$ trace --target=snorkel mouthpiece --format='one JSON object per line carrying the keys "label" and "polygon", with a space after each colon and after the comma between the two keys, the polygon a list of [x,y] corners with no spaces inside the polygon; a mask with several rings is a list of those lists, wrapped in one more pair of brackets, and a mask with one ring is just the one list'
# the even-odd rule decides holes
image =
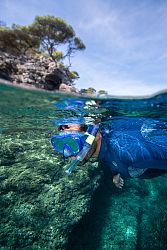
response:
{"label": "snorkel mouthpiece", "polygon": [[89,151],[90,150],[93,143],[95,139],[97,133],[99,129],[99,125],[89,125],[87,130],[85,134],[86,135],[88,135],[87,140],[86,138],[85,143],[82,150],[78,153],[75,159],[73,160],[72,161],[68,167],[65,171],[67,174],[71,174],[75,169],[77,166],[79,162],[83,161]]}

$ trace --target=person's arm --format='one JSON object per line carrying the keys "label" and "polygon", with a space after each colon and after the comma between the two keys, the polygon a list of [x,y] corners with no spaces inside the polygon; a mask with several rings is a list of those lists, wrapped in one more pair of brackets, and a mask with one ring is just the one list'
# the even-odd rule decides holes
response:
{"label": "person's arm", "polygon": [[121,177],[119,173],[115,175],[113,175],[113,182],[116,187],[122,189],[123,185],[124,185],[124,181]]}

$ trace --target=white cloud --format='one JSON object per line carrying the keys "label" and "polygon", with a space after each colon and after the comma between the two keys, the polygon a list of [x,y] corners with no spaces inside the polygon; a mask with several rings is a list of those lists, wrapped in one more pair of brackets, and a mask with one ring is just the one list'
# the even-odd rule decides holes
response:
{"label": "white cloud", "polygon": [[90,85],[98,89],[103,88],[115,94],[125,94],[140,95],[153,93],[162,89],[167,88],[167,81],[166,70],[167,66],[166,57],[166,50],[167,32],[166,28],[167,24],[167,17],[166,15],[167,5],[163,3],[158,5],[152,1],[141,1],[134,5],[126,6],[120,5],[120,2],[114,7],[109,6],[108,2],[101,4],[101,1],[95,1],[93,7],[88,11],[83,23],[80,23],[80,29],[85,33],[88,44],[92,45],[88,47],[89,53],[85,52],[85,54],[80,61],[76,64],[79,70],[81,77],[80,84],[83,84],[88,87]]}
{"label": "white cloud", "polygon": [[158,56],[161,51],[163,45],[164,51],[166,46],[167,32],[166,27],[167,23],[166,8],[166,4],[163,9],[160,3],[159,8],[153,4],[152,7],[147,1],[140,3],[139,1],[136,5],[126,6],[120,5],[120,1],[118,1],[118,5],[115,7],[110,6],[107,1],[102,4],[101,5],[101,1],[97,1],[93,2],[91,0],[92,6],[85,6],[84,11],[88,11],[86,17],[80,20],[79,25],[80,29],[91,39],[95,46],[103,46],[104,51],[107,50],[110,52],[116,51],[119,56],[131,57],[130,60],[141,60]]}

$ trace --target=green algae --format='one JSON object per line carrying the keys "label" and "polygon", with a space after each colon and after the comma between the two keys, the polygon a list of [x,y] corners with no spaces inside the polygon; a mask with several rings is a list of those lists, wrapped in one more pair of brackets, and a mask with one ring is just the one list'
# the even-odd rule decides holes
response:
{"label": "green algae", "polygon": [[[92,193],[98,185],[100,177],[98,168],[96,163],[82,167],[75,174],[68,176],[64,171],[64,161],[56,156],[52,148],[48,139],[49,131],[39,135],[34,138],[34,134],[29,132],[23,135],[15,134],[11,140],[3,135],[1,135],[1,141],[3,142],[1,146],[1,162],[0,175],[1,199],[0,203],[1,205],[0,246],[15,249],[21,249],[30,246],[34,249],[51,249],[62,248],[66,245],[68,236],[73,227],[89,209],[89,205]],[[96,173],[92,179],[92,172]]]}

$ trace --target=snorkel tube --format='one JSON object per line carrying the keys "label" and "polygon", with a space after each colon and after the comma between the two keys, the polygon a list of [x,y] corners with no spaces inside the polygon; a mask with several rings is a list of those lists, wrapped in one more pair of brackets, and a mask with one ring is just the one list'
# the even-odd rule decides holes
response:
{"label": "snorkel tube", "polygon": [[85,143],[82,150],[78,153],[75,159],[73,160],[72,161],[69,165],[65,171],[67,174],[71,174],[75,169],[77,166],[79,162],[83,161],[89,151],[90,150],[93,143],[95,139],[97,133],[99,129],[99,125],[89,125],[87,131],[86,130],[85,135],[89,135],[88,136],[85,141]]}

